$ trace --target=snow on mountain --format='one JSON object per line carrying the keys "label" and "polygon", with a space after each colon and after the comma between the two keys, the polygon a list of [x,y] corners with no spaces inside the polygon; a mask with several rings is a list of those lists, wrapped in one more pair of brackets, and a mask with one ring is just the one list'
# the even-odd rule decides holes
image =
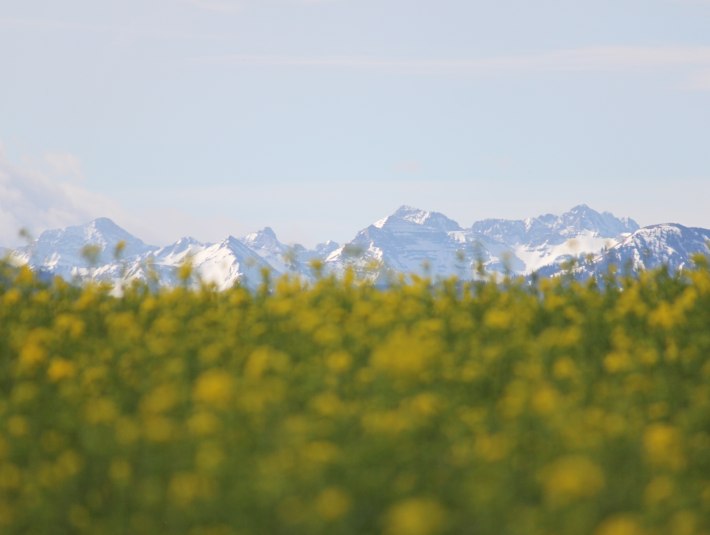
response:
{"label": "snow on mountain", "polygon": [[191,237],[183,237],[173,244],[163,247],[155,251],[152,255],[156,262],[171,265],[179,265],[191,256],[207,248],[210,244],[205,244]]}
{"label": "snow on mountain", "polygon": [[629,218],[617,218],[612,214],[608,212],[599,213],[583,204],[574,207],[568,212],[562,214],[554,225],[555,230],[558,230],[560,234],[566,237],[575,236],[587,232],[602,238],[613,238],[626,233],[630,233],[638,230],[639,226],[635,221]]}
{"label": "snow on mountain", "polygon": [[337,273],[341,272],[348,266],[352,266],[359,272],[366,272],[372,269],[372,276],[377,276],[379,269],[383,267],[396,272],[411,273],[429,273],[436,276],[445,276],[457,274],[457,266],[465,262],[466,237],[464,231],[456,222],[437,212],[430,212],[403,205],[391,215],[378,221],[359,232],[352,241],[332,252],[326,259],[326,266]]}
{"label": "snow on mountain", "polygon": [[585,276],[600,275],[606,273],[611,265],[615,265],[620,271],[629,269],[633,272],[665,266],[671,271],[686,269],[692,265],[692,257],[696,254],[700,253],[710,257],[710,229],[692,228],[670,223],[647,226],[626,237],[613,247],[597,256],[590,265],[582,266],[578,269]]}
{"label": "snow on mountain", "polygon": [[409,229],[411,225],[416,225],[420,228],[432,231],[456,231],[461,230],[460,226],[454,221],[442,214],[437,212],[431,212],[403,205],[391,215],[376,222],[371,226],[382,229],[387,228],[392,230],[401,229]]}
{"label": "snow on mountain", "polygon": [[274,271],[272,267],[256,253],[236,238],[230,236],[221,242],[213,244],[205,244],[191,238],[182,238],[173,244],[141,257],[131,264],[126,271],[123,279],[132,280],[156,281],[160,286],[173,286],[179,284],[179,268],[186,263],[192,266],[192,284],[200,282],[214,285],[220,290],[226,289],[238,282],[254,288],[261,282],[263,269]]}
{"label": "snow on mountain", "polygon": [[523,245],[530,247],[537,247],[543,245],[558,245],[570,239],[585,236],[604,238],[615,238],[625,233],[631,233],[639,228],[638,224],[631,219],[625,218],[620,219],[608,212],[600,213],[583,204],[575,207],[559,216],[548,214],[522,220],[488,219],[474,223],[471,228],[474,233],[481,234],[497,240],[512,246]]}
{"label": "snow on mountain", "polygon": [[[117,283],[135,280],[149,281],[162,286],[173,286],[180,282],[178,276],[179,267],[188,261],[193,267],[194,281],[200,280],[206,283],[213,283],[222,290],[239,281],[255,287],[260,282],[262,269],[267,269],[277,276],[288,271],[294,271],[306,275],[310,274],[309,262],[313,259],[323,259],[339,246],[334,241],[318,245],[314,251],[299,245],[289,246],[280,242],[271,228],[247,235],[240,240],[231,236],[216,244],[203,243],[191,237],[185,237],[172,244],[160,248],[147,245],[108,219],[101,218],[84,225],[46,231],[30,245],[13,251],[12,256],[16,262],[27,263],[48,277],[60,276],[68,280],[87,279]],[[119,258],[114,254],[119,243],[125,244]],[[87,255],[87,246],[94,246],[93,252],[90,248]]]}
{"label": "snow on mountain", "polygon": [[[585,205],[579,205],[559,216],[548,214],[522,220],[486,219],[464,228],[443,214],[405,206],[358,232],[354,239],[342,246],[330,241],[309,249],[299,245],[287,245],[279,241],[274,230],[268,227],[238,239],[231,236],[219,243],[209,244],[187,237],[160,248],[147,245],[104,217],[83,225],[43,232],[31,245],[11,252],[16,261],[26,262],[43,275],[77,279],[104,280],[119,284],[138,279],[165,286],[177,285],[179,267],[188,261],[193,267],[194,283],[200,280],[224,289],[238,282],[253,286],[260,283],[262,269],[270,269],[274,274],[294,273],[309,279],[313,276],[312,260],[323,260],[326,272],[340,274],[350,265],[362,276],[377,280],[395,273],[417,273],[440,277],[457,276],[463,279],[476,277],[477,267],[482,265],[486,272],[526,275],[536,272],[543,276],[559,274],[566,259],[582,259],[576,270],[581,278],[604,273],[610,264],[629,266],[635,270],[653,268],[663,264],[674,270],[690,265],[692,254],[701,251],[708,255],[707,242],[710,238],[710,230],[667,224],[639,228],[632,219],[618,218],[607,212],[597,212]],[[119,242],[126,243],[119,260],[113,256]],[[86,255],[86,245],[95,245],[93,258]]]}
{"label": "snow on mountain", "polygon": [[215,284],[218,289],[222,290],[230,287],[238,282],[253,286],[258,285],[262,277],[261,273],[263,269],[271,270],[273,268],[252,250],[234,237],[231,236],[221,242],[210,246],[194,254],[191,259],[195,275],[204,282]]}
{"label": "snow on mountain", "polygon": [[83,225],[71,226],[64,229],[49,230],[44,232],[32,244],[16,250],[14,254],[15,258],[28,263],[38,269],[70,279],[76,275],[80,276],[89,269],[117,262],[117,245],[122,242],[124,246],[119,258],[131,259],[158,249],[146,244],[117,225],[108,218],[100,218]]}
{"label": "snow on mountain", "polygon": [[312,251],[299,244],[289,245],[280,242],[271,227],[266,227],[261,230],[244,236],[241,241],[270,265],[278,273],[296,273],[309,279],[312,275],[311,264],[313,260],[323,261],[339,246],[336,242],[330,241],[319,244]]}
{"label": "snow on mountain", "polygon": [[315,257],[324,259],[328,257],[332,253],[340,247],[340,246],[337,242],[330,240],[322,243],[317,244],[314,251],[311,252]]}
{"label": "snow on mountain", "polygon": [[294,252],[290,247],[280,242],[272,228],[268,226],[261,230],[242,237],[240,241],[272,266],[278,273],[286,273],[296,260]]}
{"label": "snow on mountain", "polygon": [[510,246],[510,255],[520,261],[525,267],[516,271],[520,274],[525,274],[562,263],[570,258],[599,253],[602,249],[614,246],[619,240],[639,228],[637,222],[627,218],[618,218],[608,212],[600,213],[583,204],[575,207],[559,216],[548,214],[522,220],[489,219],[474,223],[471,228],[473,233],[482,235]]}
{"label": "snow on mountain", "polygon": [[539,269],[560,264],[565,260],[581,255],[598,253],[603,249],[614,245],[623,237],[639,227],[633,220],[617,218],[608,212],[599,213],[585,205],[580,205],[559,216],[548,214],[524,220],[489,219],[477,222],[467,229],[462,229],[456,222],[437,212],[429,212],[405,206],[363,230],[350,242],[329,256],[326,263],[338,273],[348,265],[353,265],[362,271],[364,266],[380,263],[395,271],[409,273],[426,273],[442,277],[454,275],[464,278],[473,278],[476,265],[480,262],[488,272],[527,274]]}

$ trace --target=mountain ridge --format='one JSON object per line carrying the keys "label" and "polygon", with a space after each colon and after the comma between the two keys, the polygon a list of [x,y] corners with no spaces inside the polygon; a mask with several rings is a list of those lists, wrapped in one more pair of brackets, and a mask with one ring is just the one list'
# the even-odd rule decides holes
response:
{"label": "mountain ridge", "polygon": [[[559,275],[571,259],[586,259],[576,267],[579,278],[599,275],[612,264],[629,264],[637,271],[667,264],[673,270],[684,269],[690,265],[692,255],[699,252],[707,255],[710,230],[673,223],[665,223],[641,227],[632,219],[594,210],[585,204],[580,204],[559,215],[545,214],[525,219],[482,219],[465,228],[442,213],[402,205],[391,214],[363,228],[347,243],[326,242],[309,249],[299,244],[284,244],[270,226],[238,238],[230,235],[220,242],[208,243],[187,236],[162,247],[148,245],[107,218],[98,218],[86,224],[45,231],[29,245],[11,251],[10,256],[17,262],[29,264],[33,269],[72,280],[96,279],[114,282],[155,279],[164,287],[179,284],[178,267],[189,260],[198,279],[224,289],[238,282],[253,286],[261,279],[261,272],[266,269],[277,275],[292,273],[309,279],[315,276],[311,265],[315,260],[322,264],[324,273],[340,274],[350,267],[361,275],[374,280],[394,273],[419,274],[437,277],[475,278],[481,266],[488,272],[528,276],[535,272],[547,276]],[[122,248],[120,258],[114,256],[120,242]],[[90,245],[94,254],[85,254]]]}

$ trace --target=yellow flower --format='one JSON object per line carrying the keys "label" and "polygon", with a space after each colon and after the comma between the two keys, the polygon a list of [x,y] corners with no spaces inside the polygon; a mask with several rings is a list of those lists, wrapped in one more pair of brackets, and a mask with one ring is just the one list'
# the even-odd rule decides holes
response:
{"label": "yellow flower", "polygon": [[234,381],[232,377],[228,372],[218,369],[213,369],[205,372],[198,377],[193,390],[193,397],[195,401],[219,408],[226,408],[232,400],[234,395]]}
{"label": "yellow flower", "polygon": [[484,325],[489,328],[499,330],[503,330],[507,329],[512,325],[513,317],[509,311],[500,309],[489,309],[486,313],[483,319]]}
{"label": "yellow flower", "polygon": [[547,500],[554,505],[561,505],[584,498],[596,496],[604,486],[605,480],[603,472],[596,464],[586,457],[575,455],[560,458],[542,469],[540,477]]}
{"label": "yellow flower", "polygon": [[315,501],[315,507],[316,511],[321,518],[330,521],[340,518],[348,512],[351,506],[351,501],[348,495],[341,489],[334,487],[329,487],[322,491],[317,497]]}
{"label": "yellow flower", "polygon": [[435,415],[439,411],[442,404],[441,399],[436,395],[429,392],[423,392],[411,398],[406,401],[406,407],[415,414],[420,417],[426,417]]}
{"label": "yellow flower", "polygon": [[567,357],[562,357],[555,362],[553,368],[553,375],[558,379],[573,379],[578,375],[578,371],[576,366],[574,362],[571,358]]}
{"label": "yellow flower", "polygon": [[85,415],[88,422],[92,424],[97,424],[111,422],[118,416],[118,410],[115,404],[112,400],[105,398],[100,398],[95,400],[91,400],[86,406],[85,411]]}
{"label": "yellow flower", "polygon": [[633,516],[625,514],[618,514],[603,521],[593,534],[596,535],[644,535],[645,531],[641,528],[639,524]]}
{"label": "yellow flower", "polygon": [[220,427],[220,421],[213,413],[205,411],[200,411],[190,417],[187,422],[187,426],[191,433],[197,436],[209,435],[218,431]]}
{"label": "yellow flower", "polygon": [[172,384],[164,384],[156,387],[142,398],[140,405],[141,411],[154,414],[160,414],[169,411],[178,403],[179,399],[177,388]]}
{"label": "yellow flower", "polygon": [[494,462],[502,460],[507,456],[509,449],[509,441],[502,433],[492,434],[482,433],[477,435],[474,443],[475,453],[487,462]]}
{"label": "yellow flower", "polygon": [[20,302],[22,298],[22,293],[16,288],[10,288],[5,294],[3,298],[4,303],[8,308],[12,308]]}
{"label": "yellow flower", "polygon": [[19,360],[20,366],[24,369],[31,369],[47,359],[47,352],[38,342],[30,341],[21,349]]}
{"label": "yellow flower", "polygon": [[398,502],[387,511],[384,521],[385,533],[389,535],[433,535],[440,532],[444,528],[446,521],[446,511],[437,501],[427,498],[411,498]]}
{"label": "yellow flower", "polygon": [[603,364],[606,371],[613,374],[626,371],[631,367],[632,361],[630,356],[628,353],[621,351],[613,351],[606,355],[603,361]]}
{"label": "yellow flower", "polygon": [[664,329],[668,329],[672,328],[676,321],[675,315],[670,305],[666,302],[661,302],[658,307],[649,314],[648,320],[649,326]]}
{"label": "yellow flower", "polygon": [[332,372],[337,373],[342,373],[348,370],[351,366],[352,362],[352,358],[350,354],[344,351],[338,351],[328,355],[325,360],[326,361],[326,365]]}
{"label": "yellow flower", "polygon": [[685,465],[681,436],[677,429],[669,425],[663,424],[651,424],[645,431],[643,437],[643,443],[645,452],[648,460],[652,465],[674,469],[682,469]]}
{"label": "yellow flower", "polygon": [[540,414],[549,414],[559,405],[560,401],[559,395],[555,389],[549,386],[542,386],[533,393],[532,402],[533,409]]}
{"label": "yellow flower", "polygon": [[320,414],[326,416],[334,416],[341,412],[343,408],[343,404],[339,397],[332,392],[324,392],[317,395],[311,400],[310,404],[313,409]]}
{"label": "yellow flower", "polygon": [[197,500],[201,493],[201,485],[205,482],[199,475],[188,472],[179,472],[172,477],[169,483],[168,490],[168,494],[171,500],[178,506],[186,506]]}
{"label": "yellow flower", "polygon": [[85,331],[86,325],[81,319],[74,315],[68,314],[60,314],[55,320],[55,326],[59,331],[67,333],[69,337],[75,340],[81,338]]}
{"label": "yellow flower", "polygon": [[60,358],[56,358],[51,361],[47,370],[47,375],[51,382],[57,382],[63,379],[73,377],[75,373],[75,367],[73,363],[65,359]]}
{"label": "yellow flower", "polygon": [[396,377],[412,377],[421,376],[438,354],[438,346],[436,340],[432,337],[423,337],[418,331],[410,332],[400,329],[390,335],[386,341],[374,351],[370,361],[373,368],[386,372]]}
{"label": "yellow flower", "polygon": [[175,425],[171,419],[159,416],[151,416],[145,419],[143,427],[143,434],[148,440],[153,442],[164,443],[168,442],[174,438],[177,430]]}

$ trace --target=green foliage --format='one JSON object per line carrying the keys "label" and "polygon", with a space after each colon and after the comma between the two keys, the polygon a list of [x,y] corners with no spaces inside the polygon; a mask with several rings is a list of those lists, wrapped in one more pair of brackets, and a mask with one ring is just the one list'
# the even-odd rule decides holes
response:
{"label": "green foliage", "polygon": [[531,286],[509,277],[502,284],[419,278],[381,290],[353,279],[322,277],[310,286],[292,277],[265,281],[256,293],[239,286],[221,293],[209,288],[158,290],[142,285],[129,286],[121,298],[111,297],[109,288],[93,284],[78,289],[59,280],[46,287],[26,268],[0,270],[0,533],[205,534],[383,533],[405,535],[449,533],[504,534],[693,534],[710,532],[710,270],[701,262],[695,270],[675,277],[661,271],[598,286],[567,279],[537,281]]}

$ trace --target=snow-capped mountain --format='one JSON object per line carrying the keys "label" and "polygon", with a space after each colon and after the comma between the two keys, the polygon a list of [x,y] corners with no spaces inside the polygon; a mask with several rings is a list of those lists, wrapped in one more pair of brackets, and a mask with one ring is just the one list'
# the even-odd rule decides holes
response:
{"label": "snow-capped mountain", "polygon": [[[322,260],[326,273],[340,274],[350,267],[363,276],[377,281],[397,273],[416,273],[440,277],[456,276],[463,279],[475,278],[481,267],[488,273],[553,276],[561,273],[567,260],[577,259],[577,275],[583,278],[604,273],[611,264],[638,270],[666,265],[673,271],[691,265],[691,257],[698,252],[709,254],[710,230],[666,224],[640,228],[635,221],[579,205],[560,215],[547,214],[522,220],[486,219],[465,228],[443,214],[404,206],[360,231],[352,240],[342,246],[330,241],[309,249],[297,244],[288,246],[279,240],[272,228],[268,227],[238,239],[231,236],[218,243],[206,243],[187,237],[164,247],[147,245],[106,218],[100,218],[87,224],[43,232],[35,242],[10,253],[15,261],[24,262],[46,275],[58,275],[67,279],[88,279],[124,282],[138,279],[168,286],[179,284],[178,268],[188,261],[192,265],[195,283],[199,280],[223,289],[238,282],[252,286],[259,284],[264,267],[276,274],[293,273],[309,279],[313,276],[311,261]],[[114,254],[119,243],[124,244],[118,259]]]}
{"label": "snow-capped mountain", "polygon": [[277,276],[290,271],[309,275],[308,263],[314,259],[324,260],[339,245],[333,242],[318,245],[313,251],[300,245],[288,246],[279,241],[272,229],[268,228],[239,239],[230,236],[218,244],[204,243],[190,237],[185,237],[172,244],[162,247],[147,245],[108,219],[100,218],[87,224],[46,231],[29,245],[10,252],[15,263],[27,263],[46,277],[59,276],[68,280],[124,281],[141,280],[164,286],[179,285],[179,267],[186,263],[192,265],[193,281],[215,284],[221,290],[238,282],[253,286],[258,285],[262,278],[262,270],[267,269]]}
{"label": "snow-capped mountain", "polygon": [[[55,275],[70,279],[76,276],[83,277],[90,270],[116,263],[119,258],[132,259],[149,253],[158,248],[146,244],[117,225],[108,218],[99,218],[85,225],[70,226],[64,229],[49,230],[42,233],[39,238],[27,246],[14,250],[13,255],[16,259]],[[123,246],[122,250],[116,249],[120,242]]]}
{"label": "snow-capped mountain", "polygon": [[183,237],[176,242],[167,246],[157,249],[152,255],[156,262],[163,264],[177,265],[183,262],[188,258],[208,247],[210,245],[201,242],[191,237]]}
{"label": "snow-capped mountain", "polygon": [[378,221],[359,232],[352,241],[332,252],[326,260],[326,266],[336,272],[340,272],[348,266],[352,265],[359,271],[388,269],[395,272],[412,273],[426,271],[434,275],[443,276],[454,274],[457,264],[465,261],[458,252],[465,250],[466,234],[456,222],[437,212],[429,212],[406,206],[402,206],[391,215]]}
{"label": "snow-capped mountain", "polygon": [[489,219],[477,222],[467,229],[442,214],[403,206],[391,215],[362,230],[355,238],[328,257],[327,264],[339,271],[346,265],[354,265],[361,270],[366,266],[380,263],[398,272],[428,273],[438,277],[454,275],[464,278],[472,277],[477,265],[482,264],[486,271],[524,275],[543,268],[554,269],[570,258],[588,254],[594,254],[611,247],[640,227],[632,219],[620,219],[607,212],[599,213],[584,205],[580,205],[559,216],[549,214],[523,220]]}
{"label": "snow-capped mountain", "polygon": [[262,269],[271,269],[270,265],[252,250],[234,237],[231,236],[221,242],[202,249],[189,258],[195,273],[200,280],[217,286],[221,290],[229,288],[239,281],[252,286],[260,282]]}
{"label": "snow-capped mountain", "polygon": [[678,224],[658,224],[642,228],[621,240],[617,244],[593,258],[591,262],[582,263],[577,269],[579,275],[584,278],[601,275],[608,272],[610,266],[615,265],[618,270],[635,272],[665,266],[672,272],[691,267],[693,256],[700,253],[710,257],[710,229],[691,228]]}
{"label": "snow-capped mountain", "polygon": [[630,233],[640,228],[636,222],[628,218],[619,219],[609,212],[599,213],[583,204],[574,207],[560,216],[548,214],[522,220],[488,219],[477,222],[472,225],[473,232],[484,235],[512,246],[523,245],[535,247],[547,244],[557,245],[581,235],[587,234],[602,238],[615,238],[625,233]]}
{"label": "snow-capped mountain", "polygon": [[522,220],[489,219],[474,223],[471,229],[473,233],[485,236],[509,246],[509,255],[518,260],[517,266],[524,265],[523,270],[513,269],[519,274],[525,274],[544,269],[549,270],[574,257],[597,253],[616,244],[619,240],[637,230],[639,226],[634,220],[627,218],[618,218],[608,212],[599,213],[585,205],[578,205],[559,216],[548,214]]}

